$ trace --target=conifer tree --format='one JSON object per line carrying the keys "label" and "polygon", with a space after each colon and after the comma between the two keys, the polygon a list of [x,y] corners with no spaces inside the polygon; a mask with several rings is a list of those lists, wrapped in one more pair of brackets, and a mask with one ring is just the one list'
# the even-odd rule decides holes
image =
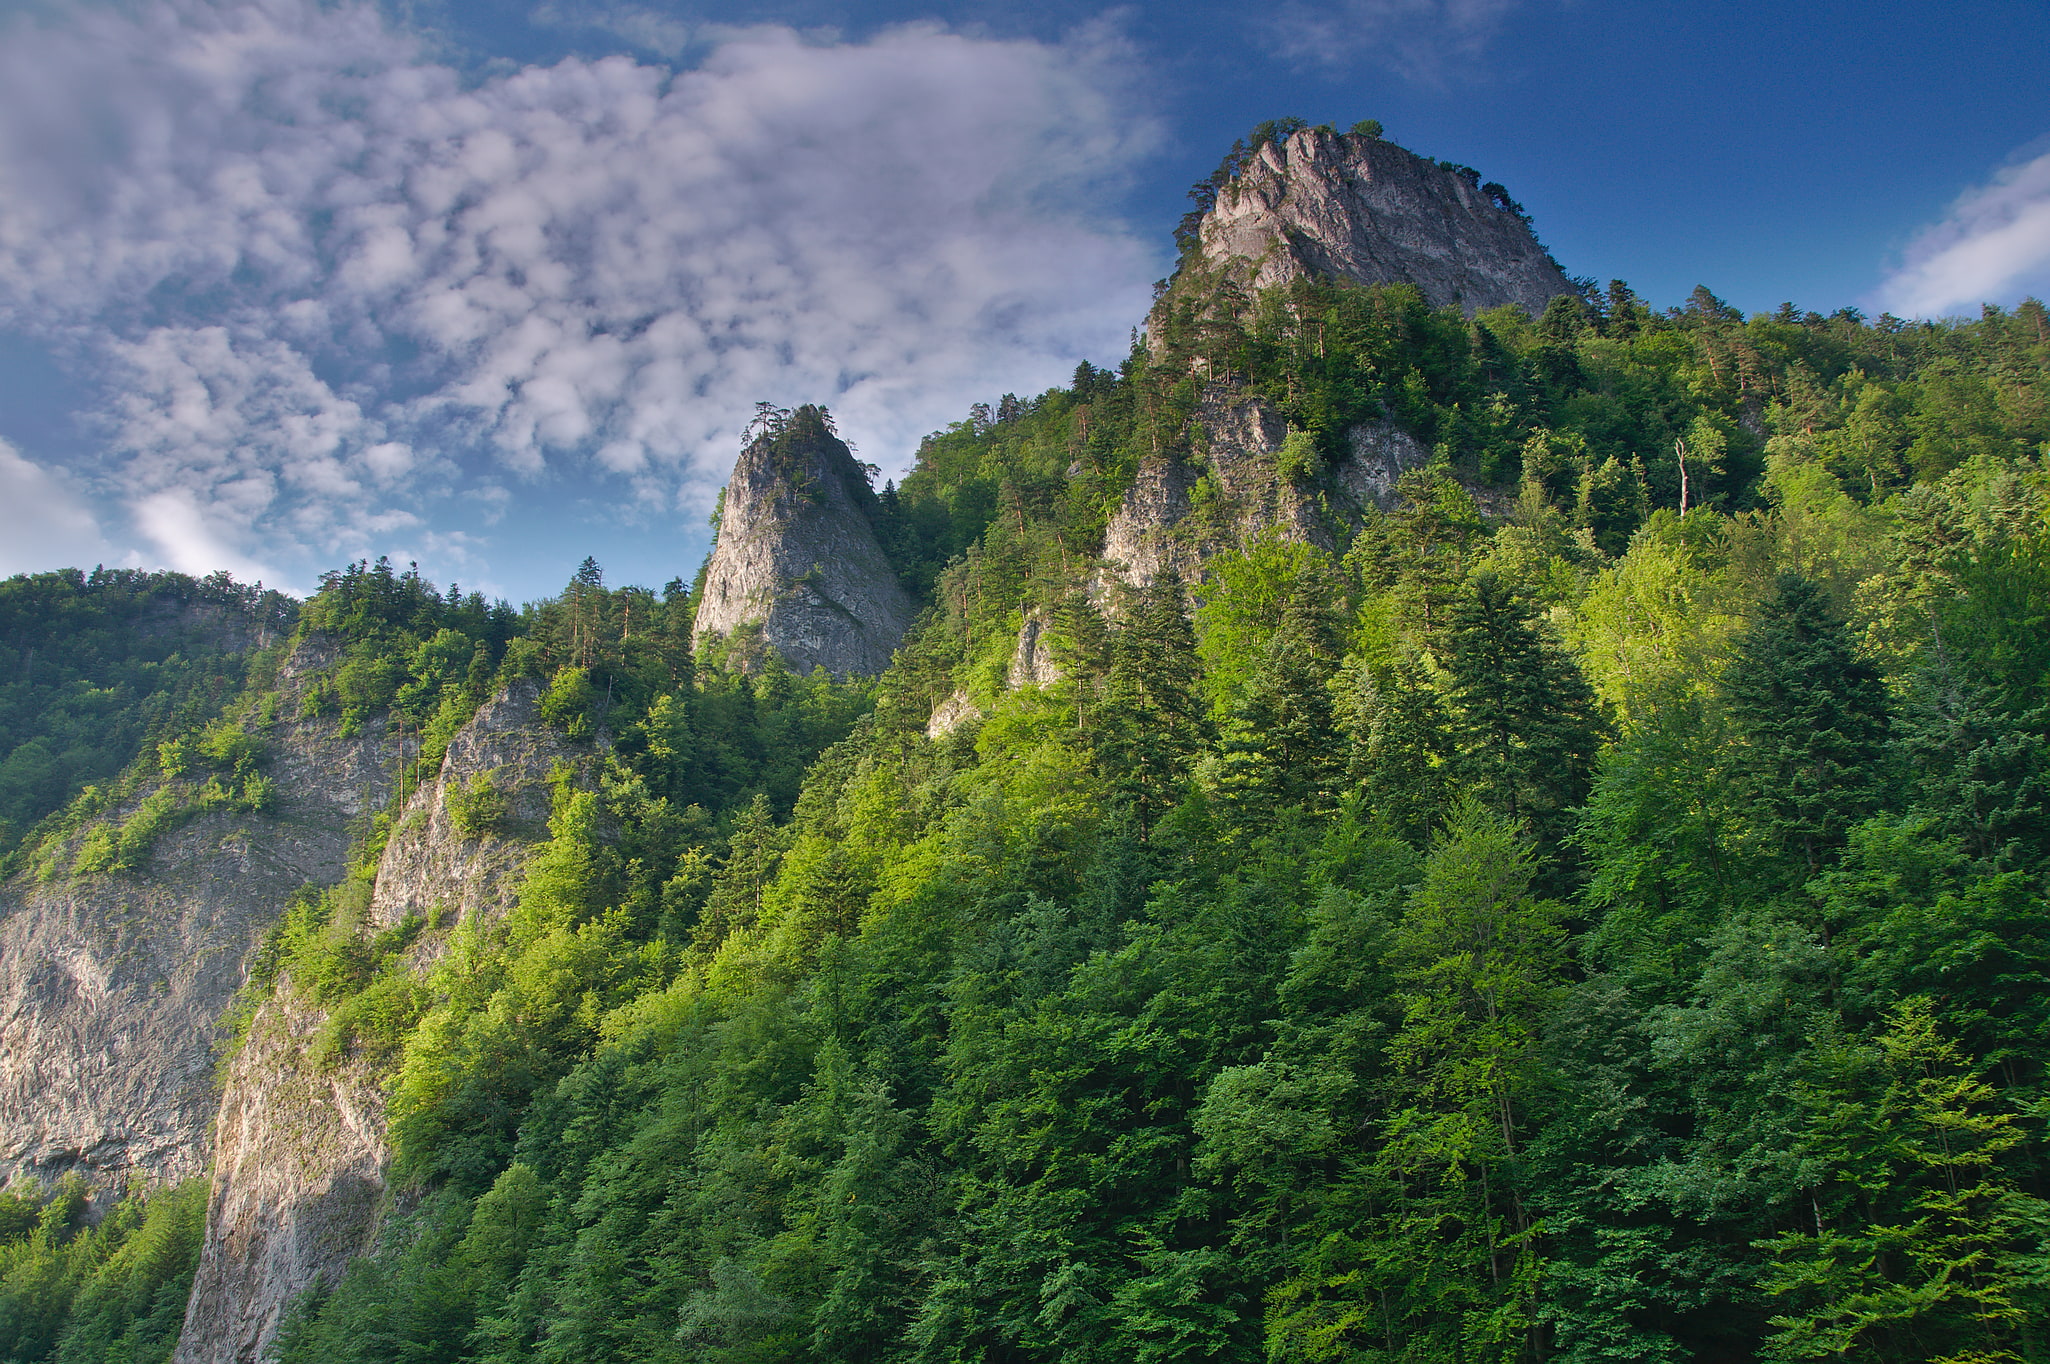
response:
{"label": "conifer tree", "polygon": [[1453,719],[1454,771],[1480,801],[1514,821],[1527,822],[1545,843],[1555,845],[1567,832],[1570,810],[1585,800],[1603,728],[1593,693],[1577,665],[1527,601],[1494,573],[1482,570],[1453,605],[1443,644]]}
{"label": "conifer tree", "polygon": [[1748,779],[1757,835],[1794,859],[1811,875],[1841,845],[1851,824],[1872,810],[1888,723],[1887,699],[1879,672],[1859,656],[1852,637],[1814,580],[1791,574],[1779,578],[1777,596],[1736,644],[1736,656],[1722,682],[1723,697],[1739,735],[1737,766]]}
{"label": "conifer tree", "polygon": [[1191,760],[1208,738],[1199,691],[1200,667],[1181,581],[1164,570],[1141,592],[1128,622],[1111,640],[1112,662],[1097,720],[1096,757],[1116,799],[1131,806],[1143,832],[1176,803]]}
{"label": "conifer tree", "polygon": [[1343,750],[1333,712],[1330,682],[1338,667],[1337,585],[1335,577],[1315,559],[1299,574],[1262,662],[1224,724],[1216,768],[1217,793],[1241,828],[1262,829],[1284,808],[1327,808],[1336,796],[1344,775]]}
{"label": "conifer tree", "polygon": [[1442,813],[1447,799],[1447,720],[1436,690],[1420,659],[1406,656],[1379,670],[1359,661],[1341,702],[1351,743],[1347,784],[1364,793],[1371,811],[1386,829],[1421,847]]}

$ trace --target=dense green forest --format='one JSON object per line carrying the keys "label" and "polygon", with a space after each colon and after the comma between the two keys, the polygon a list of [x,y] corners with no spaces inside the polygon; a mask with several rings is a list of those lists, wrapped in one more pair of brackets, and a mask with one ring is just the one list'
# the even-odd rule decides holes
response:
{"label": "dense green forest", "polygon": [[[281,1361],[1971,1361],[2050,1360],[2050,1033],[2050,318],[2039,303],[1949,324],[1796,312],[1743,318],[1707,293],[1655,312],[1619,282],[1528,316],[1429,310],[1413,289],[1302,284],[1220,309],[1198,288],[1166,294],[1151,348],[935,434],[875,510],[885,548],[927,609],[882,679],[742,675],[689,648],[690,591],[610,589],[589,562],[561,598],[516,613],[370,565],[330,577],[295,627],[345,644],[325,701],[343,719],[395,709],[442,739],[509,675],[543,678],[550,722],[599,745],[595,782],[563,782],[515,912],[457,933],[423,976],[375,953],[316,896],[269,943],[257,986],[315,993],[389,1073],[397,1184],[378,1253],[298,1303],[276,1349]],[[1201,451],[1191,425],[1206,384],[1266,398],[1293,426],[1277,475],[1316,490],[1355,422],[1393,419],[1435,452],[1390,507],[1319,546],[1263,536],[1180,580],[1091,592],[1105,525],[1144,458]],[[34,1197],[23,1199],[6,1264],[44,1266],[73,1243],[116,1263]],[[1048,623],[1061,679],[1011,688],[1005,674],[1028,611]],[[143,1359],[54,1342],[17,1327],[11,1359]],[[958,690],[980,713],[934,739],[927,718]],[[27,1269],[7,1270],[0,1319],[34,1299]]]}
{"label": "dense green forest", "polygon": [[198,580],[176,573],[97,568],[90,573],[66,570],[0,579],[0,858],[11,852],[29,829],[92,783],[117,776],[146,744],[212,717],[245,683],[244,654],[282,639],[293,627],[297,604],[288,596],[234,583],[225,573]]}

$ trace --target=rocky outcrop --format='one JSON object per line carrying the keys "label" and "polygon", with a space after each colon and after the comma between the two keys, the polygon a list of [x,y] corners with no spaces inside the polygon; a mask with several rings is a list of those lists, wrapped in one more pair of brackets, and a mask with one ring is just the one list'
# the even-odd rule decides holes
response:
{"label": "rocky outcrop", "polygon": [[964,723],[981,717],[982,712],[973,702],[966,689],[957,689],[940,702],[932,712],[925,731],[929,739],[937,740],[950,733]]}
{"label": "rocky outcrop", "polygon": [[697,639],[720,638],[746,647],[752,631],[800,674],[821,666],[836,676],[877,674],[887,667],[914,610],[877,538],[873,521],[875,498],[848,447],[830,432],[822,410],[806,406],[760,435],[744,449],[727,484],[717,540],[696,610],[694,632]]}
{"label": "rocky outcrop", "polygon": [[154,1180],[182,1178],[206,1168],[208,1128],[219,1100],[215,1080],[217,1021],[242,984],[244,960],[299,886],[335,882],[346,867],[349,822],[384,800],[397,747],[381,723],[344,738],[331,718],[298,718],[300,682],[335,660],[315,641],[300,647],[282,669],[280,717],[266,735],[278,804],[266,814],[207,812],[160,838],[135,870],[92,874],[20,875],[0,888],[0,1178],[20,1172],[46,1179],[75,1170],[100,1187],[117,1186],[133,1173]]}
{"label": "rocky outcrop", "polygon": [[1429,451],[1410,434],[1388,421],[1358,424],[1347,433],[1346,455],[1328,465],[1298,436],[1299,451],[1286,451],[1291,432],[1281,415],[1260,399],[1213,384],[1198,407],[1193,451],[1145,461],[1106,528],[1103,555],[1108,577],[1136,588],[1165,570],[1193,583],[1212,554],[1244,548],[1264,532],[1333,549],[1343,546],[1367,509],[1391,506],[1400,474],[1428,462]]}
{"label": "rocky outcrop", "polygon": [[1059,663],[1054,656],[1052,642],[1045,637],[1048,621],[1044,613],[1035,608],[1026,612],[1007,672],[1007,686],[1014,690],[1027,685],[1047,687],[1060,680],[1063,674]]}
{"label": "rocky outcrop", "polygon": [[1310,128],[1259,148],[1200,221],[1198,254],[1185,276],[1206,274],[1250,290],[1285,284],[1299,277],[1416,285],[1433,307],[1458,307],[1467,313],[1512,304],[1535,316],[1556,296],[1575,293],[1574,287],[1537,241],[1524,219],[1468,178],[1377,137]]}
{"label": "rocky outcrop", "polygon": [[438,775],[410,800],[379,860],[369,919],[378,927],[390,927],[411,916],[448,926],[476,915],[495,916],[510,908],[531,842],[546,837],[550,803],[549,777],[557,765],[589,756],[541,718],[539,683],[521,677],[484,705],[451,741]]}
{"label": "rocky outcrop", "polygon": [[[387,1144],[382,1076],[360,1055],[319,1063],[308,1057],[309,1044],[327,1021],[325,1012],[298,1002],[287,979],[259,1009],[220,1100],[215,1165],[206,1236],[175,1364],[254,1364],[294,1299],[317,1281],[334,1285],[352,1257],[372,1246],[386,1192]],[[448,940],[447,930],[466,917],[502,915],[514,902],[532,843],[546,836],[550,776],[559,764],[590,757],[541,720],[537,683],[520,678],[485,705],[451,741],[438,774],[410,798],[380,858],[367,917],[379,928],[416,916],[436,926],[412,949],[415,969],[427,968]]]}
{"label": "rocky outcrop", "polygon": [[206,1235],[174,1364],[255,1364],[293,1303],[316,1280],[334,1284],[354,1257],[371,1248],[386,1184],[385,1094],[373,1067],[358,1057],[331,1068],[309,1061],[308,1048],[328,1021],[324,1011],[298,1003],[286,987],[261,1004],[232,1066],[218,1113],[216,1159]]}

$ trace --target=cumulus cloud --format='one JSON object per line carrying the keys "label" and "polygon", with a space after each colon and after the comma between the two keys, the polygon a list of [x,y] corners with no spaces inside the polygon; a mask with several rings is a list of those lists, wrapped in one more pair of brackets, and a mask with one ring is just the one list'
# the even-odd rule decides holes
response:
{"label": "cumulus cloud", "polygon": [[996,392],[1053,383],[1080,358],[1118,355],[1160,262],[1091,204],[1151,143],[1120,82],[1128,56],[1113,32],[1093,29],[1060,44],[968,38],[931,25],[899,29],[860,43],[821,43],[780,28],[725,35],[688,71],[613,56],[466,80],[366,7],[274,0],[212,5],[175,0],[126,13],[94,10],[0,34],[0,324],[63,338],[105,361],[107,458],[92,474],[171,564],[257,567],[283,557],[371,552],[423,526],[423,499],[464,496],[565,470],[618,481],[622,500],[650,515],[698,505],[724,476],[754,400],[828,402],[871,460],[901,468],[919,436]]}
{"label": "cumulus cloud", "polygon": [[1282,56],[1307,64],[1335,67],[1365,60],[1427,85],[1441,82],[1451,68],[1480,56],[1518,0],[1288,0],[1262,20],[1267,44]]}
{"label": "cumulus cloud", "polygon": [[97,520],[79,496],[4,440],[0,440],[0,576],[42,570],[63,564],[90,564],[114,559],[101,534]]}
{"label": "cumulus cloud", "polygon": [[1877,292],[1874,300],[1889,312],[1912,317],[1935,316],[1961,309],[1975,310],[1981,303],[2010,301],[2029,289],[2050,289],[2050,151],[2001,169],[1990,183],[1972,189],[1955,202],[1943,220],[1919,234]]}

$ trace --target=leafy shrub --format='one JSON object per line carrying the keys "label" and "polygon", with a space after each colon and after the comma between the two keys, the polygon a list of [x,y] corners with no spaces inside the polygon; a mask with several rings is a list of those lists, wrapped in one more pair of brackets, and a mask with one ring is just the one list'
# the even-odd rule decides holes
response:
{"label": "leafy shrub", "polygon": [[444,802],[453,823],[467,837],[478,838],[501,831],[511,816],[507,796],[497,785],[492,770],[474,773],[467,783],[451,786],[445,793]]}

